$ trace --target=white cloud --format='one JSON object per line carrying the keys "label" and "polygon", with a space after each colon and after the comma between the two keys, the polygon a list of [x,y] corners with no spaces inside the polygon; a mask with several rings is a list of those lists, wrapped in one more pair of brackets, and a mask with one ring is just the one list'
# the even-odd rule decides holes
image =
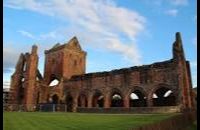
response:
{"label": "white cloud", "polygon": [[36,40],[40,40],[41,42],[41,40],[58,39],[59,35],[60,36],[58,31],[62,31],[60,30],[55,30],[47,33],[43,33],[39,35],[34,35],[33,33],[23,30],[19,30],[18,32],[22,35],[29,38]]}
{"label": "white cloud", "polygon": [[197,38],[196,35],[193,39],[193,43],[197,48]]}
{"label": "white cloud", "polygon": [[197,22],[197,15],[194,16],[194,21]]}
{"label": "white cloud", "polygon": [[169,0],[171,4],[179,6],[186,5],[188,4],[188,0]]}
{"label": "white cloud", "polygon": [[141,0],[144,1],[148,4],[152,4],[156,6],[162,6],[163,4],[167,4],[175,6],[184,6],[188,5],[188,0]]}
{"label": "white cloud", "polygon": [[3,73],[6,74],[13,73],[15,69],[16,64],[19,58],[21,53],[30,52],[31,48],[31,44],[23,43],[19,43],[21,44],[20,47],[18,42],[9,41],[11,42],[6,41],[8,42],[5,42],[4,40],[3,45]]}
{"label": "white cloud", "polygon": [[8,81],[3,81],[3,88],[10,88],[10,82]]}
{"label": "white cloud", "polygon": [[35,36],[29,32],[27,31],[21,30],[17,31],[23,35],[23,36],[33,39],[35,39]]}
{"label": "white cloud", "polygon": [[[4,2],[4,6],[10,8],[28,10],[54,17],[58,17],[63,20],[65,20],[69,23],[68,27],[63,27],[63,29],[66,29],[65,34],[61,34],[63,35],[70,34],[74,34],[83,39],[90,39],[92,45],[100,47],[102,49],[107,49],[108,51],[112,51],[118,53],[122,55],[130,61],[132,61],[136,64],[140,63],[141,59],[141,55],[136,45],[137,36],[144,31],[145,27],[145,22],[146,22],[145,18],[135,11],[120,7],[116,5],[114,0],[80,0],[50,0],[46,1],[26,0],[19,0],[11,1],[13,0],[8,0]],[[52,32],[38,36],[41,38],[57,38],[58,32]],[[20,32],[31,38],[35,37],[29,33]],[[102,40],[103,38],[106,43],[106,47]],[[70,28],[76,29],[71,31]]]}
{"label": "white cloud", "polygon": [[10,72],[14,67],[16,63],[18,58],[19,58],[19,53],[13,50],[15,50],[15,49],[11,47],[7,48],[9,47],[4,47],[3,50],[3,68],[4,72]]}
{"label": "white cloud", "polygon": [[190,65],[192,72],[191,70],[192,79],[193,87],[196,87],[197,85],[197,61],[196,60],[191,62],[190,61]]}
{"label": "white cloud", "polygon": [[193,88],[196,87],[197,87],[197,74],[193,74],[192,76],[193,82]]}
{"label": "white cloud", "polygon": [[14,0],[16,1],[10,0],[5,0],[7,1],[3,1],[5,2],[3,3],[5,7],[7,7],[15,9],[21,9],[19,10],[28,9],[34,11],[35,11],[39,12],[43,14],[54,15],[52,14],[51,14],[51,10],[50,8],[46,8],[46,6],[53,6],[52,4],[47,1],[42,3],[37,1],[38,0]]}
{"label": "white cloud", "polygon": [[138,50],[136,46],[134,45],[136,44],[132,44],[126,45],[128,44],[122,44],[121,41],[116,38],[109,38],[102,40],[106,42],[104,43],[108,43],[105,46],[105,48],[109,49],[111,51],[122,54],[123,55],[125,60],[129,60],[132,59],[135,65],[136,64],[138,65],[141,64],[140,59],[141,58],[137,51]]}
{"label": "white cloud", "polygon": [[168,10],[164,13],[168,14],[166,15],[175,16],[173,17],[177,16],[178,12],[178,10],[176,9],[172,9]]}
{"label": "white cloud", "polygon": [[191,66],[192,67],[196,68],[197,66],[197,61],[192,61],[194,62],[190,62]]}
{"label": "white cloud", "polygon": [[52,31],[46,34],[42,34],[38,37],[41,39],[50,39],[48,38],[52,39],[56,39],[57,37],[57,32],[56,31]]}

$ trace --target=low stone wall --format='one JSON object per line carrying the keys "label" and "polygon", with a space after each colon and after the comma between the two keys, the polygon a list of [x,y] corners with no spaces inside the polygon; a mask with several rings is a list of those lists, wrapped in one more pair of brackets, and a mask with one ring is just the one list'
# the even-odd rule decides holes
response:
{"label": "low stone wall", "polygon": [[186,130],[187,126],[191,125],[197,118],[196,117],[196,112],[185,112],[187,113],[183,113],[179,115],[171,117],[171,118],[158,122],[154,124],[151,124],[139,127],[140,128],[133,128],[128,130]]}
{"label": "low stone wall", "polygon": [[178,106],[169,106],[167,107],[133,107],[127,108],[117,107],[113,108],[115,107],[109,108],[94,108],[96,107],[90,108],[82,108],[78,107],[77,110],[77,112],[90,113],[171,113],[180,112],[180,107]]}
{"label": "low stone wall", "polygon": [[31,112],[30,111],[32,112],[36,111],[45,112],[67,112],[67,105],[65,104],[36,104],[38,105],[32,104],[27,105],[15,104],[3,104],[3,111],[20,111],[29,112],[27,111]]}

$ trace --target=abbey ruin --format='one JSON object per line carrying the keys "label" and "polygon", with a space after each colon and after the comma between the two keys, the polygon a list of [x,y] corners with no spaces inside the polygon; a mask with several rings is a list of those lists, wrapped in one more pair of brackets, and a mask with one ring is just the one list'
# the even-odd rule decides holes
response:
{"label": "abbey ruin", "polygon": [[[76,112],[78,108],[102,108],[102,109],[119,107],[120,108],[130,108],[135,107],[139,108],[159,106],[176,106],[181,109],[192,109],[194,106],[192,91],[192,82],[189,61],[186,60],[181,38],[180,33],[176,33],[175,41],[172,47],[172,58],[168,60],[154,63],[149,65],[135,66],[106,72],[86,73],[86,57],[87,53],[82,49],[76,37],[72,38],[69,42],[62,45],[57,44],[50,49],[45,51],[45,61],[44,74],[41,74],[38,68],[38,61],[37,46],[33,44],[31,53],[22,53],[20,56],[16,66],[15,71],[11,78],[11,96],[10,104],[23,104],[26,106],[26,110],[33,111],[35,105],[40,104],[46,104],[50,103],[55,104],[67,104],[67,111]],[[130,96],[133,92],[139,98],[131,100]],[[54,80],[58,80],[58,84],[52,86],[50,85]],[[165,96],[167,92],[171,93],[167,96]]]}

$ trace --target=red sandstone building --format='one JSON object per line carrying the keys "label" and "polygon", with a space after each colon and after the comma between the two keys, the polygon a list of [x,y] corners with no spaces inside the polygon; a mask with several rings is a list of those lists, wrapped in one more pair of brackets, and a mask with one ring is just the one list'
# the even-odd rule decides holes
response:
{"label": "red sandstone building", "polygon": [[[177,33],[175,41],[172,48],[172,53],[173,57],[171,59],[161,62],[154,63],[149,65],[138,66],[105,72],[89,73],[85,73],[86,63],[86,57],[87,53],[83,51],[76,37],[72,38],[68,43],[62,45],[57,44],[50,49],[45,51],[45,61],[44,76],[41,75],[38,69],[38,63],[37,46],[33,45],[31,53],[21,54],[17,63],[15,71],[11,78],[11,97],[10,104],[24,104],[27,111],[32,111],[35,105],[43,103],[63,104],[67,104],[67,110],[75,112],[79,108],[99,108],[106,109],[116,107],[122,108],[145,107],[149,108],[156,106],[176,106],[181,109],[190,109],[194,108],[194,103],[193,103],[191,75],[189,61],[186,60],[182,44],[180,33]],[[53,80],[58,80],[59,84],[52,86],[50,85]],[[129,97],[133,92],[138,98],[133,100]],[[167,96],[165,96],[167,92],[171,93]]]}

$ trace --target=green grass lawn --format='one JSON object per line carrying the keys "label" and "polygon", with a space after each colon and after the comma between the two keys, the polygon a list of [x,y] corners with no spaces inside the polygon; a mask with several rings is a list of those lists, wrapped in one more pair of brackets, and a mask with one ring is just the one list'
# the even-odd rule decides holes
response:
{"label": "green grass lawn", "polygon": [[176,114],[98,114],[76,113],[65,113],[33,112],[4,112],[3,115],[3,129],[6,130],[125,130],[131,128],[140,126],[146,124],[156,122],[162,120],[163,120],[172,116]]}
{"label": "green grass lawn", "polygon": [[194,123],[192,124],[189,126],[188,126],[187,130],[197,130],[197,121],[194,121],[196,122],[192,122]]}

